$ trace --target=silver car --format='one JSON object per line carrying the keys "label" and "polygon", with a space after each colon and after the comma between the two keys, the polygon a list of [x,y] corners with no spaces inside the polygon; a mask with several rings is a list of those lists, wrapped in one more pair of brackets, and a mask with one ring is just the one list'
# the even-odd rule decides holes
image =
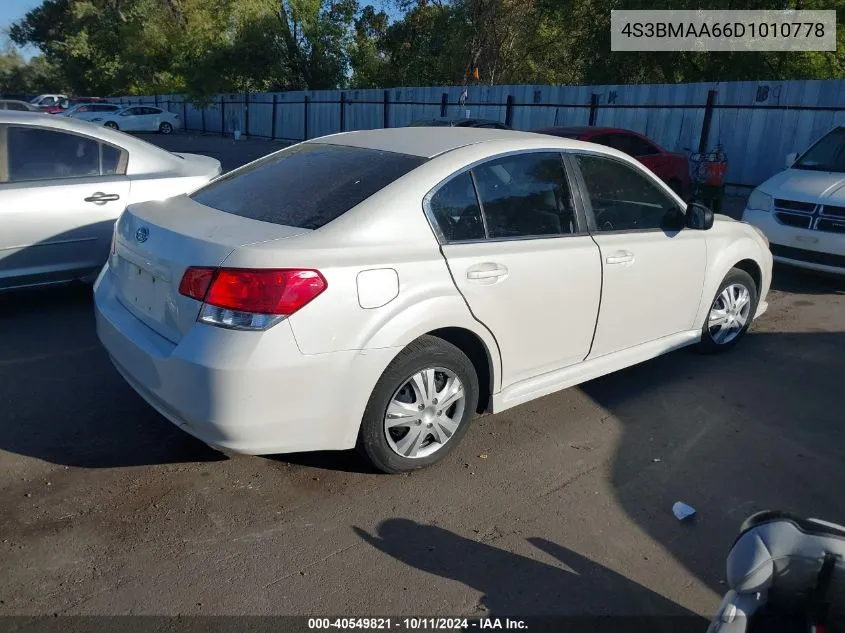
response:
{"label": "silver car", "polygon": [[49,117],[35,113],[0,111],[0,272],[0,290],[58,283],[93,277],[107,260],[115,220],[129,203],[164,199],[191,191],[205,184],[221,173],[220,161],[209,157],[190,154],[174,154],[127,134],[71,118]]}

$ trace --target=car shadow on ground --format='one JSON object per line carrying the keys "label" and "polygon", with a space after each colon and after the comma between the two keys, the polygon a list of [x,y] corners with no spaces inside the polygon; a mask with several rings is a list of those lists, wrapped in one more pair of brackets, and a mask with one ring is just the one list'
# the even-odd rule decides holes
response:
{"label": "car shadow on ground", "polygon": [[[391,518],[380,523],[374,535],[354,526],[355,533],[372,546],[409,566],[433,575],[459,582],[483,594],[479,606],[483,617],[563,615],[578,616],[636,616],[643,621],[649,620],[649,631],[705,631],[707,621],[662,596],[571,550],[541,538],[528,538],[534,558],[503,550],[478,540],[466,538],[438,526],[418,523],[409,519]],[[631,630],[622,619],[616,619],[617,630]]]}
{"label": "car shadow on ground", "polygon": [[162,418],[137,395],[116,372],[95,335],[91,286],[77,283],[63,287],[0,294],[0,408],[2,415],[0,426],[0,449],[62,465],[95,468],[225,460],[224,455],[186,434]]}

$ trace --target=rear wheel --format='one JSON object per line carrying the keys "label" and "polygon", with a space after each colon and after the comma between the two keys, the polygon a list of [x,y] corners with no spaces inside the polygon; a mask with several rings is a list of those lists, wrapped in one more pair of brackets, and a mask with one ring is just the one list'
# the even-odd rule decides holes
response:
{"label": "rear wheel", "polygon": [[697,349],[705,353],[719,353],[731,349],[745,334],[750,326],[756,311],[758,299],[756,285],[752,277],[744,270],[733,268],[729,272],[718,289],[702,329],[702,337]]}
{"label": "rear wheel", "polygon": [[459,348],[437,337],[423,336],[412,343],[393,360],[378,381],[365,410],[358,441],[358,448],[377,469],[389,473],[405,472],[425,467],[445,457],[465,434],[477,405],[479,392],[477,375],[471,361]]}
{"label": "rear wheel", "polygon": [[159,132],[162,134],[171,134],[173,131],[173,126],[168,122],[162,122],[159,127]]}
{"label": "rear wheel", "polygon": [[118,130],[119,128],[118,124],[112,121],[108,121],[104,123],[104,126],[109,128],[111,129]]}

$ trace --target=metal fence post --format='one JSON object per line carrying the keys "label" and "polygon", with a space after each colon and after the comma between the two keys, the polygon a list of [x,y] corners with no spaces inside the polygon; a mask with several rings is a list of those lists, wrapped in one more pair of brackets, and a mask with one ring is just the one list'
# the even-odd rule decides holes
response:
{"label": "metal fence post", "polygon": [[203,105],[202,110],[201,108],[202,128],[202,133],[205,134],[206,132],[206,105]]}
{"label": "metal fence post", "polygon": [[346,101],[344,92],[341,92],[340,99],[340,132],[345,131],[345,107]]}
{"label": "metal fence post", "polygon": [[183,127],[184,131],[188,131],[188,125],[186,109],[186,104],[185,99],[183,94],[182,99],[182,111]]}
{"label": "metal fence post", "polygon": [[383,95],[383,128],[389,128],[389,103],[390,105],[389,96],[389,90],[384,90]]}
{"label": "metal fence post", "polygon": [[506,101],[505,125],[512,127],[513,117],[514,99],[512,95],[508,95]]}
{"label": "metal fence post", "polygon": [[716,97],[718,91],[715,89],[710,89],[708,93],[703,122],[701,131],[698,151],[701,153],[706,153],[712,118]]}
{"label": "metal fence post", "polygon": [[271,130],[271,140],[276,140],[277,109],[277,99],[278,95],[275,93],[273,94],[272,107]]}
{"label": "metal fence post", "polygon": [[308,140],[309,136],[309,105],[310,99],[308,95],[305,94],[303,103],[304,105],[304,114],[303,118],[304,122],[304,127],[303,140]]}
{"label": "metal fence post", "polygon": [[448,101],[448,93],[443,92],[441,98],[441,106],[440,117],[447,117]]}
{"label": "metal fence post", "polygon": [[249,137],[250,120],[249,117],[249,93],[244,91],[244,135]]}
{"label": "metal fence post", "polygon": [[599,99],[599,95],[594,92],[591,96],[590,104],[589,119],[589,126],[596,126]]}
{"label": "metal fence post", "polygon": [[224,98],[221,94],[220,100],[220,104],[221,126],[221,135],[225,136],[226,132],[225,131],[225,107]]}
{"label": "metal fence post", "polygon": [[154,104],[157,108],[159,105],[159,97],[157,93],[154,96]]}

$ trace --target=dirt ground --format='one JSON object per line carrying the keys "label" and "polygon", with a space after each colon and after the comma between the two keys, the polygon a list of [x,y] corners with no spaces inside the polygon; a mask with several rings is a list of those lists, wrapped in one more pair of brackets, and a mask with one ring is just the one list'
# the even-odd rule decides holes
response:
{"label": "dirt ground", "polygon": [[[742,520],[757,509],[778,508],[845,523],[845,440],[842,398],[845,369],[845,282],[776,267],[769,312],[756,322],[749,337],[728,355],[709,357],[677,352],[475,422],[463,442],[442,465],[407,476],[377,476],[352,453],[324,453],[270,457],[227,457],[184,434],[149,408],[116,373],[95,337],[90,288],[78,287],[0,296],[0,615],[71,614],[304,614],[315,615],[712,614],[724,590],[724,557]],[[203,151],[223,158],[227,169],[269,151],[273,143],[180,135],[161,141],[174,151]],[[671,514],[671,505],[680,499],[698,509],[697,521],[682,525]]]}

